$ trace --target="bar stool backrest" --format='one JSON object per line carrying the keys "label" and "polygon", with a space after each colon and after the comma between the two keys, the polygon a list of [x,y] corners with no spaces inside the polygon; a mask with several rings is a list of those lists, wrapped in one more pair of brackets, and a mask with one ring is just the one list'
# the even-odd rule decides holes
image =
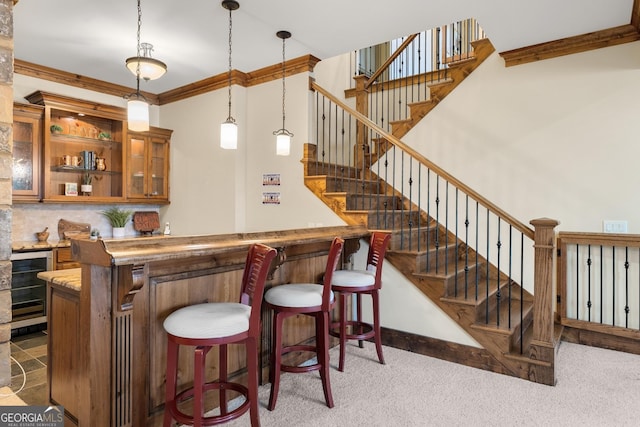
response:
{"label": "bar stool backrest", "polygon": [[339,237],[335,237],[331,245],[328,256],[325,272],[323,278],[323,288],[322,307],[322,311],[329,311],[331,307],[331,283],[333,274],[337,266],[344,244],[344,239]]}
{"label": "bar stool backrest", "polygon": [[379,290],[381,287],[381,282],[382,266],[388,245],[392,235],[390,233],[378,231],[374,231],[371,236],[367,260],[366,271],[375,271],[375,287]]}
{"label": "bar stool backrest", "polygon": [[239,302],[252,307],[249,322],[249,329],[251,330],[255,327],[259,331],[261,315],[261,307],[266,279],[270,269],[271,261],[275,258],[277,251],[270,247],[260,243],[256,243],[251,246],[247,255],[243,276],[241,293]]}

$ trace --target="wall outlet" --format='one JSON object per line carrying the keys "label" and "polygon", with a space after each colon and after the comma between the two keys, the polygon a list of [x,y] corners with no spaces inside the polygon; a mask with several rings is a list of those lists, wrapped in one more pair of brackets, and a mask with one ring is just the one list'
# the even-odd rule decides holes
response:
{"label": "wall outlet", "polygon": [[628,233],[628,225],[627,221],[621,220],[603,220],[603,233]]}

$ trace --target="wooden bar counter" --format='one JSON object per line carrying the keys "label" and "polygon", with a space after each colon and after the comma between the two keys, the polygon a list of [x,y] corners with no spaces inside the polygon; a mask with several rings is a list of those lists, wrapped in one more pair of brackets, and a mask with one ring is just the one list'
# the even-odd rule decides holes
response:
{"label": "wooden bar counter", "polygon": [[[293,282],[319,283],[325,267],[329,246],[335,236],[344,237],[343,265],[358,248],[360,239],[367,239],[370,233],[363,227],[344,226],[255,233],[184,237],[170,236],[104,240],[72,240],[71,248],[74,259],[80,262],[82,268],[70,271],[41,273],[48,283],[49,383],[49,398],[52,404],[64,405],[67,420],[81,427],[158,425],[163,407],[166,360],[166,337],[162,323],[171,312],[186,305],[215,301],[237,301],[247,251],[250,244],[260,242],[276,248],[279,254],[272,264],[266,287]],[[313,319],[302,316],[286,326],[285,343],[301,342],[314,337]],[[270,312],[263,311],[262,367],[268,367],[270,344]],[[229,371],[241,375],[245,366],[244,349],[239,346],[230,346]],[[192,383],[191,359],[181,353],[179,373],[179,387]],[[208,358],[207,376],[209,380],[217,377],[217,351]],[[262,378],[267,379],[268,371],[264,368]]]}

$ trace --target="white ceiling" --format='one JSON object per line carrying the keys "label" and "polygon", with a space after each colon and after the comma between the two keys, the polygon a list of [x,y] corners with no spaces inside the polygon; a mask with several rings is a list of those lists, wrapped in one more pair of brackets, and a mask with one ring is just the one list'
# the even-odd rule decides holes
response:
{"label": "white ceiling", "polygon": [[[475,17],[499,52],[630,23],[633,0],[324,0],[314,2],[300,0],[239,0],[240,8],[233,12],[232,67],[240,71],[248,72],[281,62],[283,42],[274,35],[279,30],[289,30],[293,35],[286,43],[286,59],[310,54],[322,59],[466,18]],[[137,0],[20,0],[14,9],[14,39],[16,59],[134,88],[136,78],[124,67],[125,59],[136,55]],[[142,18],[141,41],[154,44],[153,56],[167,63],[168,73],[160,79],[141,83],[141,89],[156,94],[225,72],[228,68],[228,11],[222,8],[220,0],[142,0]]]}

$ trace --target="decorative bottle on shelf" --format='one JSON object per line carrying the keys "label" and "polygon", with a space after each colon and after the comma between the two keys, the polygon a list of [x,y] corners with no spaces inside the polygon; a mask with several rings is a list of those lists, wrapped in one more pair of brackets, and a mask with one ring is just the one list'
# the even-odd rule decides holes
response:
{"label": "decorative bottle on shelf", "polygon": [[170,235],[170,226],[169,222],[166,222],[164,227],[164,231],[163,234],[166,235]]}

